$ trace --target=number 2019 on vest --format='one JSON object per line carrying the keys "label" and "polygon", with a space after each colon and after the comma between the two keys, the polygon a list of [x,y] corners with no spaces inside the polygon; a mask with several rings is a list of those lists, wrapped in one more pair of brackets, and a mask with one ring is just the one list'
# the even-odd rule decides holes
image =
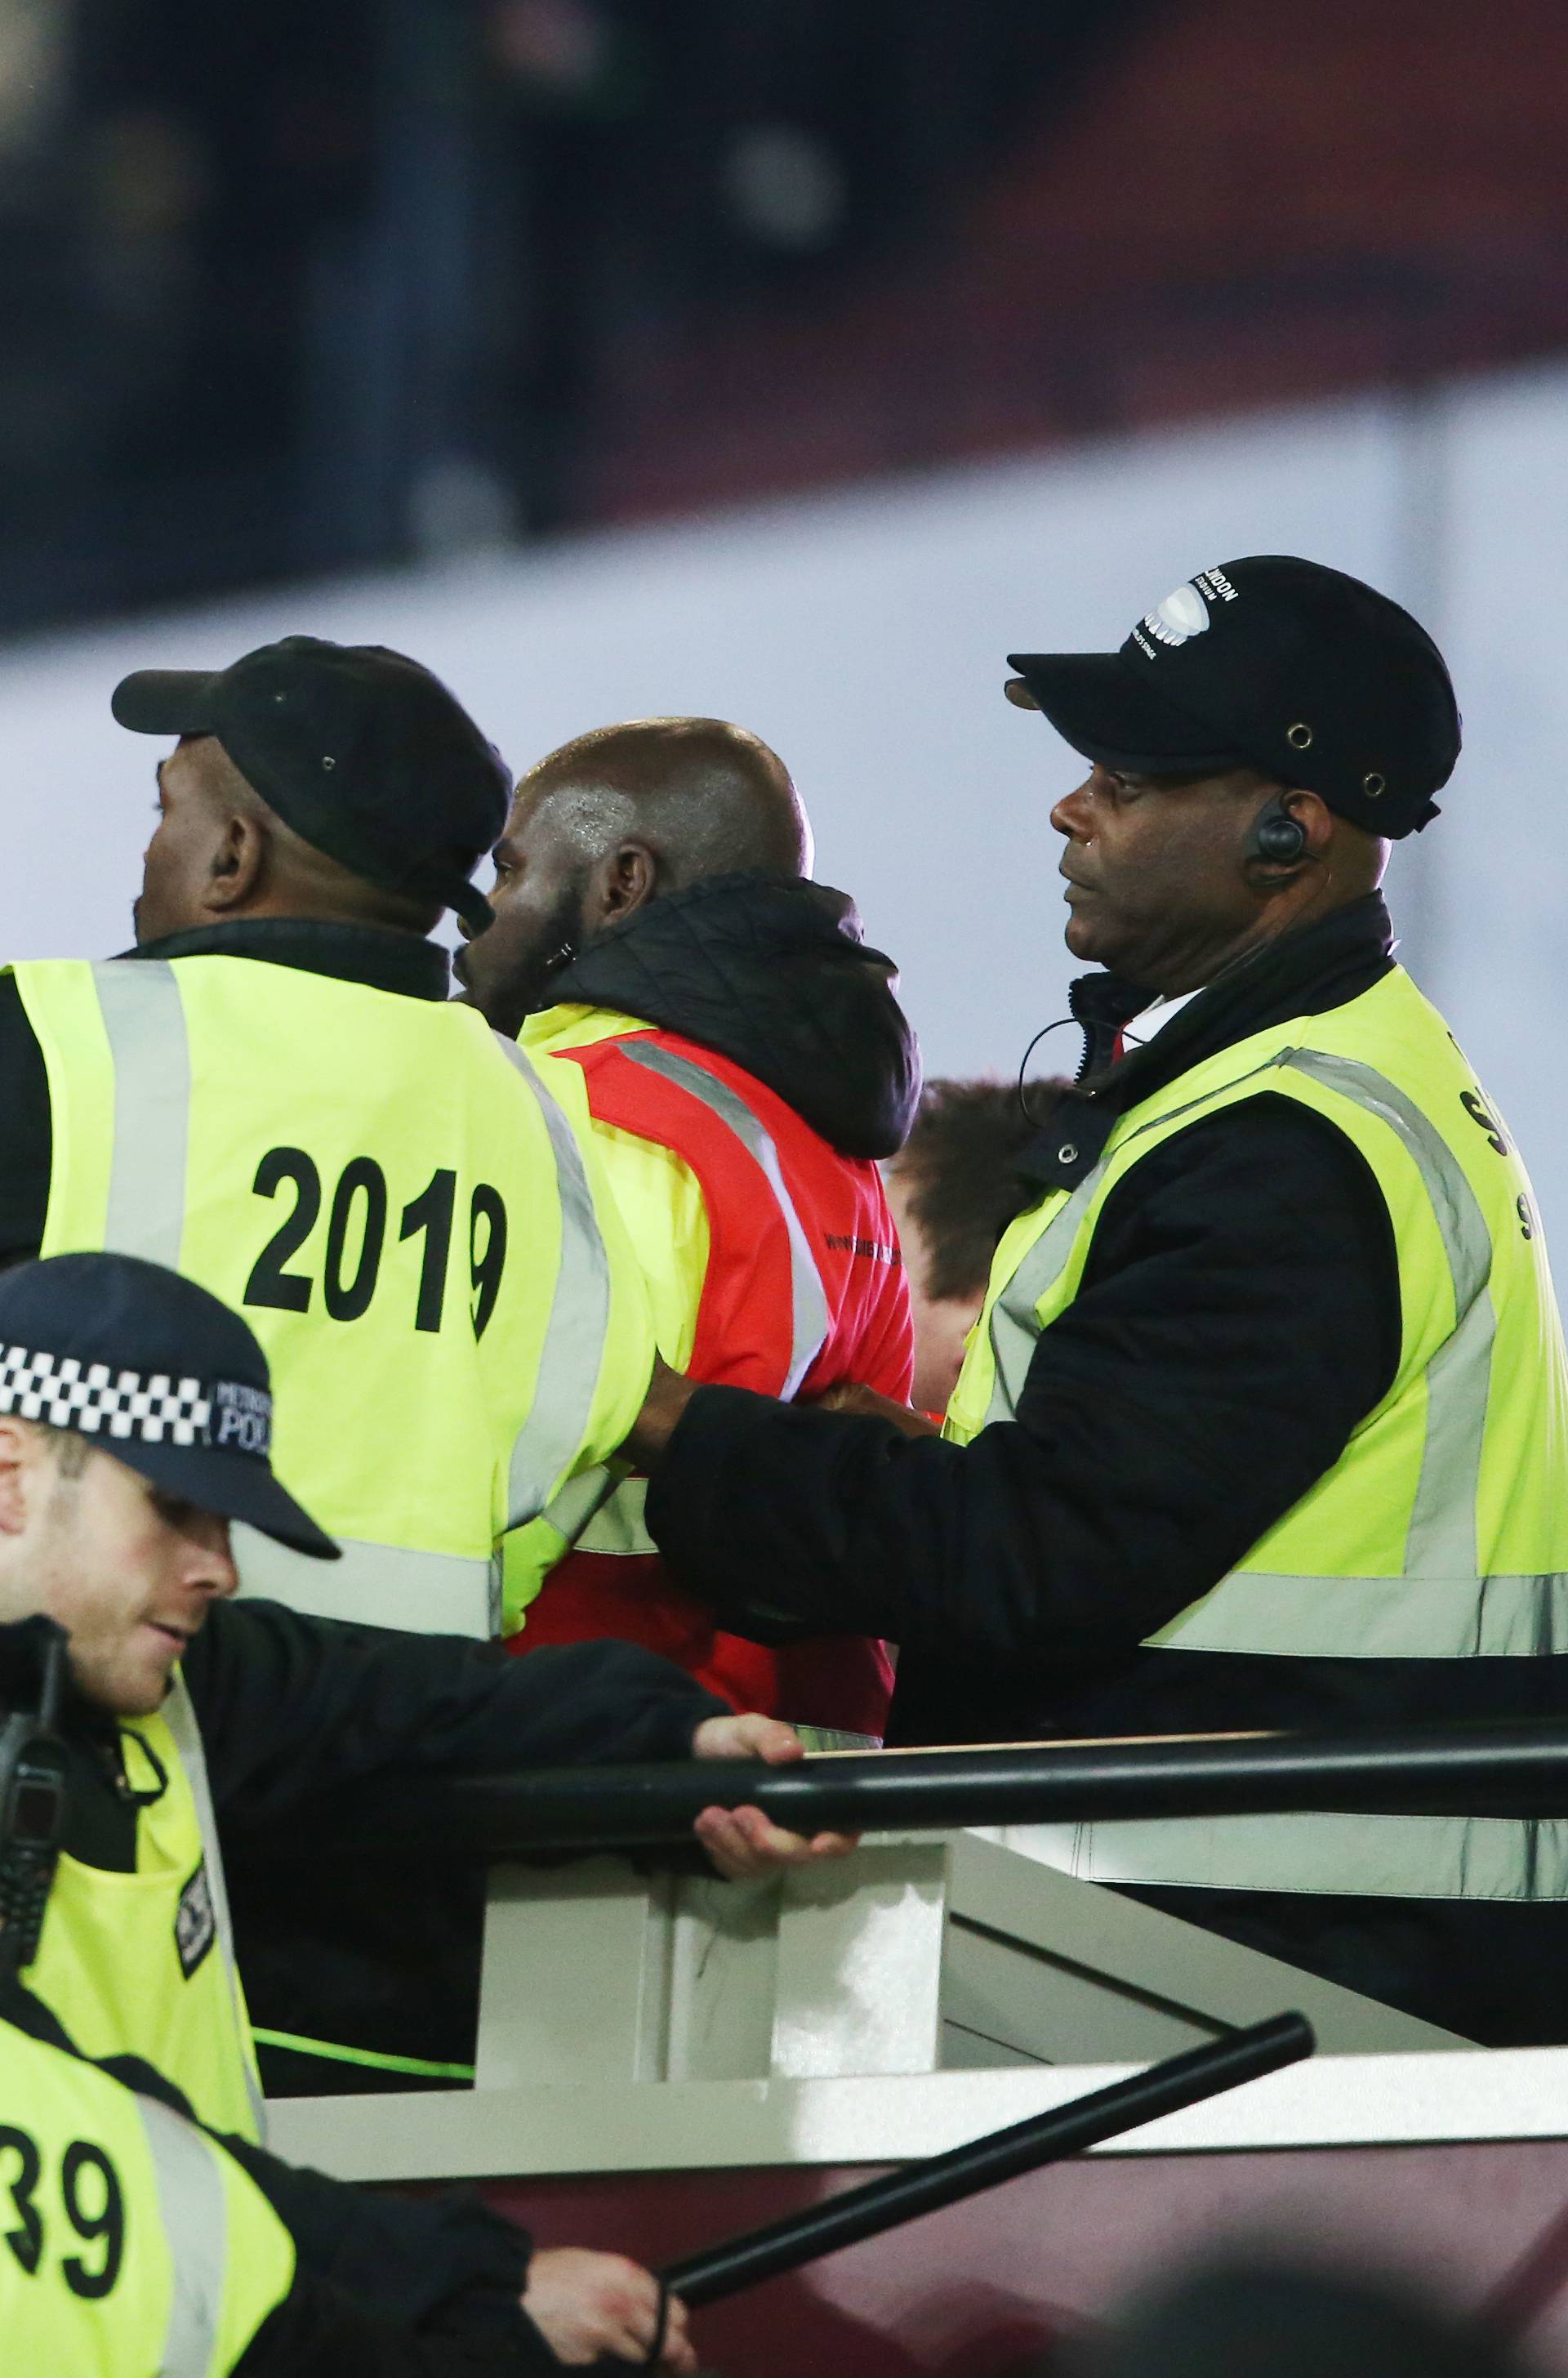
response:
{"label": "number 2019 on vest", "polygon": [[[331,1193],[320,1281],[324,1308],[330,1318],[346,1323],[362,1317],[376,1295],[387,1237],[390,1199],[385,1172],[372,1158],[356,1155],[345,1164]],[[254,1262],[243,1297],[245,1304],[301,1312],[309,1310],[316,1281],[310,1272],[287,1267],[304,1246],[321,1215],[325,1194],[320,1171],[306,1150],[277,1146],[262,1156],[252,1185],[255,1195],[273,1200],[292,1186],[294,1202]],[[417,1290],[411,1318],[415,1330],[437,1332],[442,1326],[458,1187],[457,1171],[442,1167],[400,1211],[398,1239],[423,1241]],[[507,1261],[508,1215],[500,1192],[488,1183],[479,1183],[469,1199],[470,1318],[476,1338],[482,1337],[495,1309]]]}

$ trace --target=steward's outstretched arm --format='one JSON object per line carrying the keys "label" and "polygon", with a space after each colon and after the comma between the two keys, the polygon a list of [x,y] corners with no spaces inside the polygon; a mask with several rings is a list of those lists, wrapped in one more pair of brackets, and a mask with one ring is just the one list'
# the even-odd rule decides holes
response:
{"label": "steward's outstretched arm", "polygon": [[729,1711],[674,1664],[635,1647],[607,1640],[539,1651],[525,1660],[510,1659],[498,1645],[316,1620],[264,1600],[247,1600],[214,1608],[182,1665],[202,1732],[216,1807],[223,1820],[266,1827],[304,1800],[395,1767],[402,1773],[513,1771],[525,1767],[634,1761],[688,1756],[699,1725]]}
{"label": "steward's outstretched arm", "polygon": [[1399,1358],[1399,1283],[1386,1211],[1366,1162],[1345,1135],[1293,1101],[1265,1096],[1180,1134],[1140,1162],[1106,1206],[1080,1295],[1039,1339],[1014,1422],[989,1426],[968,1447],[909,1435],[881,1418],[781,1406],[760,1398],[658,1375],[630,1449],[653,1464],[648,1525],[682,1583],[710,1602],[729,1627],[766,1638],[785,1622],[889,1636],[909,1649],[982,1656],[1102,1657],[1130,1649],[1203,1593],[1337,1460],[1352,1431],[1387,1390]]}

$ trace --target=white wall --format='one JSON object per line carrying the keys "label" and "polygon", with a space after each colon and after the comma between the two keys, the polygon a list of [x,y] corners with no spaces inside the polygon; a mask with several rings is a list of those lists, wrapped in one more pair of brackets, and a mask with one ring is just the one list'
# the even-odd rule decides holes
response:
{"label": "white wall", "polygon": [[[1568,372],[1557,368],[1453,389],[1418,406],[1368,400],[964,471],[665,529],[600,536],[429,572],[255,598],[11,647],[0,655],[0,830],[11,860],[0,888],[0,950],[19,956],[122,947],[150,813],[155,746],[114,728],[106,703],[116,677],[136,666],[216,666],[273,635],[300,630],[404,647],[445,675],[519,769],[583,727],[649,712],[723,714],[754,727],[784,753],[806,793],[817,829],[820,875],[856,895],[871,938],[895,953],[931,1072],[1011,1071],[1035,1028],[1063,1013],[1068,975],[1049,800],[1076,780],[1076,763],[1042,722],[1001,699],[1008,650],[1115,646],[1137,616],[1198,567],[1250,551],[1299,551],[1363,575],[1417,607],[1449,654],[1466,718],[1466,751],[1438,824],[1396,853],[1390,887],[1414,970],[1443,1005],[1520,1135],[1548,1212],[1568,1232],[1568,1124],[1557,1087],[1556,1042],[1568,1025],[1568,975],[1557,919],[1568,912],[1568,833],[1561,820],[1568,693],[1561,654],[1568,605]],[[1039,1063],[1065,1062],[1075,1037],[1064,1032],[1039,1051]]]}

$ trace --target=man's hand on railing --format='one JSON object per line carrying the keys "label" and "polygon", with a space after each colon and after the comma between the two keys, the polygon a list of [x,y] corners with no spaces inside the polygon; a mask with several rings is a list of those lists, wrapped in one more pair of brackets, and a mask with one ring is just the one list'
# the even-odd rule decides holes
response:
{"label": "man's hand on railing", "polygon": [[[659,2283],[651,2272],[619,2254],[573,2248],[537,2251],[531,2259],[521,2306],[562,2364],[588,2367],[605,2356],[643,2366],[654,2344],[659,2311]],[[653,2367],[674,2378],[690,2378],[700,2365],[687,2334],[686,2308],[673,2296],[668,2304],[663,2353]]]}
{"label": "man's hand on railing", "polygon": [[[756,1806],[729,1810],[714,1807],[703,1810],[695,1820],[694,1833],[723,1877],[734,1880],[757,1878],[782,1868],[847,1856],[858,1844],[856,1835],[826,1832],[808,1837],[777,1826]],[[805,1753],[795,1729],[781,1721],[751,1713],[709,1719],[699,1726],[693,1739],[693,1755],[700,1759],[759,1759],[774,1766],[799,1759]]]}

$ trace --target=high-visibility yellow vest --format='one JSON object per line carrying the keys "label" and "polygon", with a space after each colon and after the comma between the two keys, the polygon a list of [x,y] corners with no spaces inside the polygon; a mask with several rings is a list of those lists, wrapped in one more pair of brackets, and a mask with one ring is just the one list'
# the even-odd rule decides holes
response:
{"label": "high-visibility yellow vest", "polygon": [[[690,1360],[698,1309],[710,1254],[706,1203],[694,1171],[676,1151],[641,1135],[597,1123],[592,1126],[612,1169],[617,1209],[632,1233],[661,1354],[675,1369],[685,1370]],[[644,1556],[657,1553],[645,1523],[646,1479],[626,1477],[623,1465],[604,1465],[574,1477],[539,1519],[508,1537],[504,1549],[503,1632],[515,1633],[553,1567],[571,1546]],[[576,1066],[547,1063],[557,1050],[649,1028],[640,1019],[573,1003],[525,1019],[520,1044],[554,1086],[557,1074],[578,1087],[583,1078]]]}
{"label": "high-visibility yellow vest", "polygon": [[227,2378],[265,2319],[291,2290],[296,2261],[292,2238],[255,2183],[216,2143],[156,2100],[139,2096],[66,2052],[0,2022],[0,2365],[9,2378]]}
{"label": "high-visibility yellow vest", "polygon": [[198,1731],[183,1682],[177,1677],[161,1713],[124,1723],[121,1733],[127,1784],[138,1796],[136,1869],[126,1873],[94,1868],[66,1855],[60,1858],[29,1982],[86,2056],[138,2055],[183,2091],[203,2123],[257,2141],[263,2134],[262,2100],[245,2000],[237,1971],[222,1869]]}
{"label": "high-visibility yellow vest", "polygon": [[[948,1416],[946,1434],[960,1442],[1013,1415],[1037,1339],[1075,1298],[1106,1201],[1144,1155],[1223,1108],[1263,1094],[1293,1098],[1328,1120],[1362,1153],[1386,1204],[1397,1256],[1403,1330],[1396,1377],[1331,1469],[1214,1588],[1146,1641],[1164,1657],[1196,1651],[1318,1659],[1519,1659],[1568,1651],[1568,1367],[1546,1252],[1527,1176],[1502,1123],[1439,1015],[1397,967],[1345,1006],[1270,1027],[1198,1064],[1118,1119],[1098,1162],[1075,1189],[1054,1192],[1011,1224],[998,1248],[987,1298]],[[1071,1871],[1105,1881],[1401,1896],[1533,1900],[1568,1897],[1568,1821],[1310,1814],[1043,1828],[1035,1846]]]}
{"label": "high-visibility yellow vest", "polygon": [[106,1248],[165,1262],[243,1313],[268,1353],[277,1401],[273,1460],[289,1487],[344,1547],[339,1564],[308,1560],[244,1529],[235,1537],[243,1585],[311,1612],[401,1627],[488,1637],[499,1622],[499,1539],[540,1512],[569,1477],[613,1453],[639,1411],[654,1353],[645,1295],[596,1167],[581,1092],[563,1077],[545,1089],[524,1053],[489,1030],[476,1013],[252,959],[211,955],[173,960],[23,962],[13,969],[48,1070],[54,1159],[42,1253]]}

